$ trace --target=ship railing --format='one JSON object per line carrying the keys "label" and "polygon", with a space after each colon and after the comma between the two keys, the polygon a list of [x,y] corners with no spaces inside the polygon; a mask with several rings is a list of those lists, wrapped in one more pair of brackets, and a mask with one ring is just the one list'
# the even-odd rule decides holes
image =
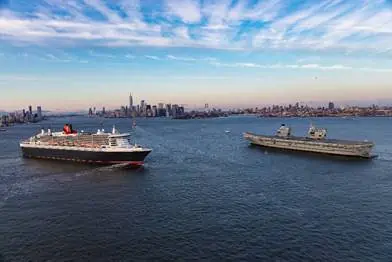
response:
{"label": "ship railing", "polygon": [[55,136],[33,137],[26,140],[22,140],[21,143],[26,144],[36,144],[56,146],[79,147],[100,148],[105,147],[109,147],[109,140],[107,136],[97,135],[82,135],[78,136]]}

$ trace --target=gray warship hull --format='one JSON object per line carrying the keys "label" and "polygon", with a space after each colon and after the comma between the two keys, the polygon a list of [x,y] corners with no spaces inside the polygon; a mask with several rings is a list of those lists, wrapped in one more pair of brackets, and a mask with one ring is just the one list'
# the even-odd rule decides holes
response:
{"label": "gray warship hull", "polygon": [[299,151],[316,153],[343,156],[363,158],[370,158],[374,157],[371,152],[374,145],[373,143],[365,141],[350,141],[346,140],[324,139],[317,140],[305,137],[296,137],[292,136],[288,137],[271,136],[259,135],[248,132],[244,134],[244,138],[252,144],[264,147],[277,149]]}

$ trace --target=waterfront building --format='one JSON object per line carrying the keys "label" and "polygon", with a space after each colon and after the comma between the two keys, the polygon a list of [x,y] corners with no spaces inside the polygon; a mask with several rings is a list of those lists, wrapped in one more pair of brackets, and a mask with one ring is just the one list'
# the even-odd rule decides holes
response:
{"label": "waterfront building", "polygon": [[142,116],[146,116],[146,105],[145,100],[141,100],[140,107],[140,115]]}
{"label": "waterfront building", "polygon": [[133,100],[132,93],[130,93],[129,100],[129,108],[132,109],[133,107]]}
{"label": "waterfront building", "polygon": [[145,116],[147,117],[151,117],[152,115],[151,105],[146,105],[145,108],[146,108],[145,112]]}
{"label": "waterfront building", "polygon": [[[30,121],[34,120],[33,119],[32,106],[30,105],[29,104],[28,109],[27,120]],[[16,118],[16,117],[17,116],[13,117]]]}
{"label": "waterfront building", "polygon": [[328,107],[329,110],[334,110],[335,106],[333,102],[329,102]]}
{"label": "waterfront building", "polygon": [[164,108],[159,108],[158,111],[158,117],[165,117],[166,115],[166,109]]}
{"label": "waterfront building", "polygon": [[153,117],[157,117],[158,116],[158,112],[157,107],[155,104],[152,108],[152,115]]}
{"label": "waterfront building", "polygon": [[121,116],[125,116],[127,113],[127,108],[123,106],[121,106],[120,115]]}
{"label": "waterfront building", "polygon": [[172,117],[175,118],[178,116],[179,110],[179,106],[176,104],[174,104],[171,109],[172,109]]}
{"label": "waterfront building", "polygon": [[8,123],[8,116],[6,115],[2,115],[1,120],[1,124],[2,126],[6,126]]}
{"label": "waterfront building", "polygon": [[42,114],[42,110],[41,106],[37,106],[37,118],[38,120],[42,120],[43,116]]}
{"label": "waterfront building", "polygon": [[172,111],[171,104],[166,104],[166,117],[168,117],[172,116]]}

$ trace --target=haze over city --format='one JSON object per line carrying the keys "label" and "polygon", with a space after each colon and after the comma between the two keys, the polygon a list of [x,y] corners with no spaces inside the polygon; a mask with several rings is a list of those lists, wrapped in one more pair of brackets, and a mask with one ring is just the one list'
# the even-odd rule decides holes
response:
{"label": "haze over city", "polygon": [[0,110],[16,110],[31,104],[42,105],[45,109],[68,111],[86,109],[91,106],[114,108],[126,103],[129,92],[135,93],[135,102],[144,99],[153,104],[174,102],[192,107],[200,107],[206,103],[222,108],[253,106],[301,101],[319,103],[334,101],[337,105],[346,103],[367,104],[390,104],[392,100],[392,49],[390,45],[392,37],[392,4],[386,0],[362,1],[333,0],[319,1],[286,1],[282,0],[248,1],[237,0],[195,1],[189,0],[103,1],[97,0],[51,1],[47,0],[27,1],[0,0]]}

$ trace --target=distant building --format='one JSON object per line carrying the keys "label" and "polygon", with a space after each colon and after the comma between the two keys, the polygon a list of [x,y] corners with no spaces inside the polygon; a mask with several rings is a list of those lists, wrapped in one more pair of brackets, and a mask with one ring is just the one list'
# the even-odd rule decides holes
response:
{"label": "distant building", "polygon": [[145,116],[150,117],[152,116],[152,110],[151,105],[146,105]]}
{"label": "distant building", "polygon": [[133,100],[132,93],[130,93],[129,100],[129,109],[132,109],[133,107]]}
{"label": "distant building", "polygon": [[146,105],[145,100],[141,100],[140,107],[140,115],[142,116],[146,116]]}
{"label": "distant building", "polygon": [[172,111],[171,104],[166,104],[166,117],[168,117],[172,116]]}
{"label": "distant building", "polygon": [[158,108],[158,115],[156,116],[161,117],[165,117],[166,115],[166,109],[164,108]]}
{"label": "distant building", "polygon": [[333,102],[329,102],[328,107],[329,110],[334,110],[335,106]]}
{"label": "distant building", "polygon": [[42,110],[41,106],[37,106],[37,116],[38,120],[42,120],[43,119]]}
{"label": "distant building", "polygon": [[172,113],[172,117],[175,118],[178,116],[179,116],[179,106],[176,104],[174,104],[171,109]]}
{"label": "distant building", "polygon": [[121,106],[120,116],[125,116],[127,112],[127,107]]}
{"label": "distant building", "polygon": [[185,110],[184,106],[180,106],[179,109],[178,115],[179,114],[181,116],[183,116],[185,114]]}
{"label": "distant building", "polygon": [[158,116],[158,112],[157,107],[155,104],[152,108],[152,115],[153,117],[157,117]]}

